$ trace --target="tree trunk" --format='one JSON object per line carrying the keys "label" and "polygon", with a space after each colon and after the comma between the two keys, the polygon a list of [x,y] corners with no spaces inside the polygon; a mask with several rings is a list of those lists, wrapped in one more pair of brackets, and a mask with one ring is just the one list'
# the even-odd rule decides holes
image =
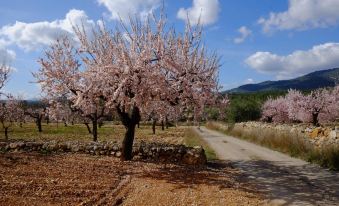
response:
{"label": "tree trunk", "polygon": [[4,129],[5,137],[5,141],[8,141],[9,137],[8,139],[8,127],[5,127]]}
{"label": "tree trunk", "polygon": [[164,130],[164,121],[162,119],[161,124],[161,128],[163,132]]}
{"label": "tree trunk", "polygon": [[319,113],[312,113],[312,122],[314,126],[319,126],[318,117]]}
{"label": "tree trunk", "polygon": [[96,116],[94,119],[93,117],[92,124],[92,129],[93,141],[97,141],[97,132],[98,124]]}
{"label": "tree trunk", "polygon": [[38,132],[42,132],[42,118],[38,118],[37,117],[36,122],[38,128]]}
{"label": "tree trunk", "polygon": [[117,111],[124,126],[125,126],[126,131],[122,144],[121,152],[122,151],[121,159],[122,161],[131,160],[133,157],[132,151],[133,149],[133,145],[135,130],[136,125],[140,122],[140,111],[137,106],[136,108],[135,105],[132,110],[131,115],[123,110],[120,109],[120,107],[117,107]]}
{"label": "tree trunk", "polygon": [[155,134],[156,126],[156,120],[154,119],[153,118],[152,127],[153,134]]}
{"label": "tree trunk", "polygon": [[98,121],[98,126],[100,129],[103,125],[103,121]]}
{"label": "tree trunk", "polygon": [[166,128],[167,130],[169,126],[167,117],[166,115],[165,122]]}
{"label": "tree trunk", "polygon": [[86,126],[89,133],[90,134],[92,134],[91,127],[90,129],[89,123],[84,123]]}
{"label": "tree trunk", "polygon": [[125,125],[126,131],[122,144],[122,151],[121,160],[125,161],[126,160],[130,160],[133,158],[132,153],[134,137],[135,132],[135,128],[136,124],[131,123],[130,125],[126,126]]}

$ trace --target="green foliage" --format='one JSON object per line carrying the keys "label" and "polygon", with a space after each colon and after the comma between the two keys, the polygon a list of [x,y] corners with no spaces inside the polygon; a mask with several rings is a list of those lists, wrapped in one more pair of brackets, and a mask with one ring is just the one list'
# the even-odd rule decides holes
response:
{"label": "green foliage", "polygon": [[234,98],[236,99],[232,99],[230,104],[228,108],[227,109],[227,118],[228,122],[240,122],[245,121],[256,120],[260,118],[261,112],[261,106],[259,102],[252,99],[244,98]]}
{"label": "green foliage", "polygon": [[205,109],[205,113],[207,114],[207,119],[210,120],[215,120],[213,121],[219,120],[220,114],[219,115],[219,110],[216,108],[214,107],[210,107]]}
{"label": "green foliage", "polygon": [[[234,93],[228,94],[230,99],[230,103],[226,110],[226,121],[231,122],[236,122],[249,121],[258,120],[261,116],[261,107],[264,102],[270,97],[277,98],[275,97],[281,96],[287,93],[284,91],[263,91],[265,92],[245,93]],[[213,110],[208,110],[208,116],[216,116],[213,114]],[[211,118],[211,120],[217,120],[212,118]]]}

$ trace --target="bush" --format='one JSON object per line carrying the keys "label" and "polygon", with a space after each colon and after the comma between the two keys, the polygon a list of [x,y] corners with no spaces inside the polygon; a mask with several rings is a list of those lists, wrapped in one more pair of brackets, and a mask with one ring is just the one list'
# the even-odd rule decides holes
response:
{"label": "bush", "polygon": [[227,109],[227,118],[228,122],[238,122],[249,121],[258,120],[261,116],[261,104],[258,102],[252,99],[244,98],[237,98],[232,100],[228,108]]}

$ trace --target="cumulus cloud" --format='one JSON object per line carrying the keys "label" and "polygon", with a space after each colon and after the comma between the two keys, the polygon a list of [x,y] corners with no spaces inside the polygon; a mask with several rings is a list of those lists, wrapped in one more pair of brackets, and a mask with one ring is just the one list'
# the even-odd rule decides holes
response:
{"label": "cumulus cloud", "polygon": [[0,30],[0,36],[3,40],[1,41],[6,41],[10,44],[15,44],[27,51],[31,50],[35,50],[44,45],[48,45],[55,40],[58,36],[63,35],[74,35],[72,27],[74,25],[84,25],[85,30],[89,30],[93,26],[95,25],[94,21],[89,19],[85,12],[81,10],[71,9],[66,15],[64,19],[52,21],[50,22],[46,21],[31,23],[19,22],[18,20],[15,24],[3,26]]}
{"label": "cumulus cloud", "polygon": [[7,49],[7,48],[0,44],[0,66],[1,64],[5,64],[7,65],[11,63],[15,60],[16,56],[15,52],[11,50]]}
{"label": "cumulus cloud", "polygon": [[270,13],[269,18],[259,18],[258,23],[262,25],[264,32],[271,32],[275,30],[289,30],[293,29],[300,30],[304,30],[314,28],[322,28],[339,24],[339,14],[338,10],[339,6],[339,0],[289,0],[288,10],[283,12],[274,13]]}
{"label": "cumulus cloud", "polygon": [[245,26],[243,26],[239,28],[238,31],[240,34],[240,36],[234,39],[234,43],[239,44],[239,43],[243,43],[252,33],[252,31]]}
{"label": "cumulus cloud", "polygon": [[110,13],[110,18],[113,20],[120,20],[120,18],[123,20],[128,20],[130,16],[134,18],[134,15],[140,15],[141,18],[144,18],[148,16],[155,9],[159,6],[160,2],[160,0],[127,0],[129,1],[123,0],[97,0],[98,4],[106,7]]}
{"label": "cumulus cloud", "polygon": [[193,0],[193,4],[192,7],[186,9],[184,8],[180,8],[177,14],[177,18],[187,21],[187,17],[189,19],[190,23],[195,24],[199,23],[199,18],[201,24],[206,25],[212,24],[216,22],[218,18],[218,15],[220,11],[219,5],[219,1],[217,0]]}
{"label": "cumulus cloud", "polygon": [[287,78],[294,77],[318,70],[334,68],[339,66],[339,43],[333,43],[329,43],[321,44],[315,46],[309,50],[303,51],[299,50],[285,56],[281,56],[267,52],[257,52],[246,59],[245,63],[254,69],[260,72],[265,73],[275,74],[278,79],[282,79]]}

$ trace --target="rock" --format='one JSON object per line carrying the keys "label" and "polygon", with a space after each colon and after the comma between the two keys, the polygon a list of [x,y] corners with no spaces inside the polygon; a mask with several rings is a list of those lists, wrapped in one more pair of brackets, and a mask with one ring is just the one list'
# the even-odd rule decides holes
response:
{"label": "rock", "polygon": [[115,153],[116,158],[117,157],[121,157],[121,152],[119,151]]}
{"label": "rock", "polygon": [[315,128],[310,134],[311,139],[312,138],[316,138],[318,136],[319,132],[320,132],[318,128]]}
{"label": "rock", "polygon": [[330,131],[328,136],[330,137],[328,138],[335,139],[338,137],[339,137],[339,136],[336,135],[339,135],[339,132],[338,134],[335,130],[331,130],[333,131]]}

